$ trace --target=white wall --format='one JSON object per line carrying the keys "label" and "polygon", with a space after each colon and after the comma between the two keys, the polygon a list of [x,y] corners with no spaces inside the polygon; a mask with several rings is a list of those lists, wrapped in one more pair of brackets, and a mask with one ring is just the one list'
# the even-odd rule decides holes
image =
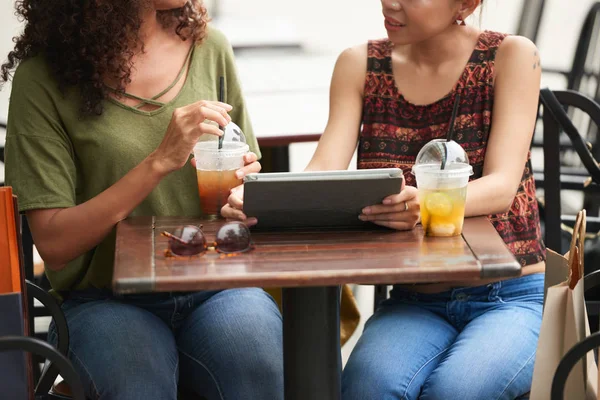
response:
{"label": "white wall", "polygon": [[[223,15],[246,16],[257,21],[261,18],[272,18],[283,17],[294,25],[306,44],[311,48],[337,52],[344,48],[371,38],[381,37],[385,35],[382,22],[380,1],[374,0],[310,0],[296,1],[264,0],[209,0],[207,4],[219,2],[219,10]],[[545,65],[565,68],[569,67],[574,51],[574,44],[578,35],[585,14],[594,0],[550,0],[542,27],[539,43]],[[486,0],[482,28],[513,32],[518,21],[522,2],[528,0]],[[11,38],[18,32],[20,26],[13,12],[14,0],[5,0],[0,3],[0,60],[5,60],[6,55],[12,46]],[[4,88],[0,93],[0,120],[6,117],[8,89]]]}
{"label": "white wall", "polygon": [[[238,17],[251,16],[257,20],[261,18],[283,17],[291,21],[311,47],[338,51],[342,48],[361,42],[368,38],[374,38],[385,35],[382,22],[380,0],[314,0],[292,1],[262,0],[211,0],[219,3],[219,9],[222,14]],[[574,47],[584,17],[594,0],[548,0],[545,17],[542,24],[539,44],[547,64],[565,68],[569,66],[573,55]],[[482,28],[515,33],[524,0],[486,0],[482,22]],[[477,18],[474,23],[479,23]]]}
{"label": "white wall", "polygon": [[[261,0],[211,0],[207,3],[219,1],[219,9],[222,14],[240,17],[247,16],[259,24],[261,19],[282,18],[294,25],[305,44],[310,49],[337,53],[346,47],[362,42],[370,38],[384,37],[385,33],[382,22],[380,1],[374,0],[305,0],[301,1]],[[568,69],[574,53],[575,44],[585,14],[594,0],[550,0],[542,27],[539,43],[544,65]],[[511,32],[516,28],[523,0],[486,0],[482,28]],[[12,37],[19,32],[20,25],[14,15],[14,0],[5,0],[0,2],[0,60],[4,61],[8,52],[12,47]],[[6,86],[0,91],[0,119],[6,119],[10,85]]]}

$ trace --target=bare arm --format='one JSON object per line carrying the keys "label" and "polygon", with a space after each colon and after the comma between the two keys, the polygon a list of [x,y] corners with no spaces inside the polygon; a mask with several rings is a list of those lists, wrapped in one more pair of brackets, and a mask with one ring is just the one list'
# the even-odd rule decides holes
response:
{"label": "bare arm", "polygon": [[121,179],[103,192],[90,200],[74,207],[57,209],[43,209],[28,211],[27,215],[37,248],[48,267],[53,270],[60,270],[70,261],[85,253],[100,243],[117,223],[128,216],[150,193],[166,175],[182,167],[186,164],[193,147],[199,136],[205,133],[217,135],[221,134],[220,130],[214,125],[202,122],[208,119],[220,125],[226,125],[230,119],[226,112],[232,108],[222,103],[212,102],[199,102],[176,110],[162,142],[156,150]]}
{"label": "bare arm", "polygon": [[68,208],[31,210],[26,213],[37,248],[47,267],[53,270],[60,270],[71,260],[88,251],[100,243],[117,223],[123,219],[138,205],[145,199],[164,176],[153,157],[149,157],[120,180],[105,191],[88,201],[77,206]]}
{"label": "bare arm", "polygon": [[347,169],[352,158],[358,139],[362,113],[364,84],[367,67],[367,44],[345,50],[338,58],[333,74],[330,90],[330,107],[328,123],[315,152],[306,169],[308,171],[339,170]]}
{"label": "bare arm", "polygon": [[485,157],[483,176],[469,184],[466,207],[466,216],[475,216],[506,212],[510,208],[521,180],[530,146],[536,120],[541,76],[540,58],[537,48],[530,40],[520,37],[507,37],[499,48],[496,58],[496,74],[494,94],[494,106],[492,116],[492,127]]}
{"label": "bare arm", "polygon": [[[345,50],[339,57],[334,70],[330,91],[330,109],[328,123],[306,171],[343,170],[347,169],[351,160],[357,144],[362,115],[364,88],[367,66],[367,44]],[[403,230],[412,229],[418,221],[419,211],[419,205],[416,196],[416,189],[408,187],[400,193],[386,198],[383,204],[365,208],[360,218],[364,221],[371,221],[376,224],[395,229]],[[256,219],[245,215],[242,211],[243,207],[243,188],[237,188],[229,197],[228,203],[223,207],[221,212],[223,216],[229,219],[241,220],[251,225],[257,223]],[[379,211],[383,214],[374,216],[371,213]]]}
{"label": "bare arm", "polygon": [[[352,158],[357,143],[362,114],[363,92],[364,83],[367,67],[367,44],[345,50],[338,58],[334,71],[330,88],[330,106],[328,122],[314,155],[305,170],[310,171],[341,170],[347,169]],[[228,219],[245,221],[249,225],[256,224],[256,218],[249,218],[243,212],[243,186],[233,189],[227,203],[221,210],[222,216]]]}

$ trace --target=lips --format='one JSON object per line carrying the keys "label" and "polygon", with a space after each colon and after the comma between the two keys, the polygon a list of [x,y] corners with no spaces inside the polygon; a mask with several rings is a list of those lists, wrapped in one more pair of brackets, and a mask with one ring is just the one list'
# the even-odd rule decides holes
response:
{"label": "lips", "polygon": [[390,17],[387,17],[386,15],[385,19],[386,23],[394,27],[402,27],[406,25]]}
{"label": "lips", "polygon": [[405,25],[394,19],[387,17],[386,17],[384,22],[386,30],[389,32],[396,32],[400,31],[404,29]]}

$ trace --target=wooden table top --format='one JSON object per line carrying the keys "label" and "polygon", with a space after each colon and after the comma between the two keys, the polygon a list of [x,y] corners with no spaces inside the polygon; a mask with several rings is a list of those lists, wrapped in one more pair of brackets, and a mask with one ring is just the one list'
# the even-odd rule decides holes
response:
{"label": "wooden table top", "polygon": [[520,273],[519,265],[487,218],[472,218],[465,221],[463,236],[448,238],[425,237],[420,226],[413,231],[401,232],[380,229],[356,231],[252,232],[255,250],[228,258],[212,250],[203,255],[190,258],[165,257],[168,240],[159,234],[164,230],[171,231],[178,226],[190,224],[202,225],[208,241],[214,240],[216,230],[223,223],[178,217],[133,217],[118,224],[113,284],[114,290],[121,293],[204,290],[255,286],[268,287],[324,286],[352,283],[362,284],[436,282],[514,276]]}

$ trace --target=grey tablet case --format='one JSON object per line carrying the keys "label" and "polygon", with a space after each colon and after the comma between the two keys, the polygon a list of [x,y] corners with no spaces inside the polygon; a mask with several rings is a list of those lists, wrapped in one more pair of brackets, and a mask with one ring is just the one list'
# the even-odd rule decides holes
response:
{"label": "grey tablet case", "polygon": [[250,174],[244,178],[244,213],[248,216],[257,218],[259,223],[251,229],[263,230],[268,229],[337,228],[360,228],[373,225],[357,219],[364,207],[381,203],[385,197],[400,192],[403,179],[402,169],[394,168],[351,171],[333,171],[315,172]]}

